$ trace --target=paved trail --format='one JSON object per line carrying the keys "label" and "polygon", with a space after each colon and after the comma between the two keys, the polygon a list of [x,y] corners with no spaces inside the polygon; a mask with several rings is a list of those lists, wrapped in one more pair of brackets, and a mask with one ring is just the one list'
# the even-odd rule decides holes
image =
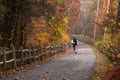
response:
{"label": "paved trail", "polygon": [[14,80],[17,76],[19,79],[20,80],[90,80],[90,79],[93,74],[95,67],[96,60],[96,56],[95,56],[93,51],[90,46],[89,46],[85,44],[81,43],[79,47],[78,47],[76,51],[77,51],[77,54],[74,54],[74,53],[71,49],[70,54],[64,55],[60,57],[43,64],[38,67],[33,69],[26,72],[16,74],[6,78],[1,79],[4,80]]}

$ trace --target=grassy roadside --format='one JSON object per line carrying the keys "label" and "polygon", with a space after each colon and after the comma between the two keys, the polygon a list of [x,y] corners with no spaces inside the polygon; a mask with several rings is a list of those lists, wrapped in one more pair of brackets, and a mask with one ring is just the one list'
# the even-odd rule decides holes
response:
{"label": "grassy roadside", "polygon": [[103,78],[108,70],[108,67],[109,69],[113,67],[113,66],[104,54],[100,53],[99,51],[94,48],[93,47],[96,57],[96,66],[94,74],[91,80],[103,80]]}

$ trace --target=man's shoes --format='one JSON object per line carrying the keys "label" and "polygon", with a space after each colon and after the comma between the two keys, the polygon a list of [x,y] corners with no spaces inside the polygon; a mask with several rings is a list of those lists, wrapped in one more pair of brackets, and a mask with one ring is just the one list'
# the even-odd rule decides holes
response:
{"label": "man's shoes", "polygon": [[77,52],[74,53],[77,54]]}

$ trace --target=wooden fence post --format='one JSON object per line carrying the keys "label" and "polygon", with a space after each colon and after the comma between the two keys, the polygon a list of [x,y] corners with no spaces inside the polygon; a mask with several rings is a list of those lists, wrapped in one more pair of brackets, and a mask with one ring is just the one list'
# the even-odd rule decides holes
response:
{"label": "wooden fence post", "polygon": [[54,56],[52,54],[52,45],[50,45],[50,56]]}
{"label": "wooden fence post", "polygon": [[41,46],[39,46],[38,50],[39,48],[38,52],[40,56],[39,55],[39,60],[42,60],[41,48]]}
{"label": "wooden fence post", "polygon": [[52,50],[51,48],[52,54],[53,57],[54,53],[54,45],[52,45]]}
{"label": "wooden fence post", "polygon": [[49,49],[50,53],[50,58],[52,55],[52,48],[50,44],[50,51]]}
{"label": "wooden fence post", "polygon": [[28,53],[29,59],[29,63],[31,63],[31,54],[32,50],[31,52],[31,47],[29,47],[29,55]]}
{"label": "wooden fence post", "polygon": [[59,53],[59,43],[57,46],[57,53]]}
{"label": "wooden fence post", "polygon": [[46,45],[45,46],[45,58],[49,57],[48,56],[48,52],[47,54],[48,50],[48,49]]}
{"label": "wooden fence post", "polygon": [[16,62],[16,55],[14,45],[12,48],[13,56],[12,54],[14,61],[14,68],[16,68],[17,67]]}
{"label": "wooden fence post", "polygon": [[59,47],[60,49],[60,45],[58,43],[58,54],[60,52]]}
{"label": "wooden fence post", "polygon": [[67,48],[66,46],[68,45],[64,44],[64,52],[66,52]]}
{"label": "wooden fence post", "polygon": [[50,52],[51,47],[50,44],[48,49],[49,51],[48,52],[50,58],[51,56],[51,50]]}
{"label": "wooden fence post", "polygon": [[41,48],[41,58],[43,61],[44,57],[44,50],[42,46]]}
{"label": "wooden fence post", "polygon": [[6,58],[5,47],[3,47],[3,66],[5,71],[7,67],[6,64]]}
{"label": "wooden fence post", "polygon": [[35,49],[34,46],[32,50],[34,51],[32,51],[33,57],[33,61],[35,61]]}
{"label": "wooden fence post", "polygon": [[21,49],[21,67],[24,63],[23,56],[23,47],[19,48]]}
{"label": "wooden fence post", "polygon": [[40,51],[40,47],[37,47],[38,51],[37,50],[38,60],[40,60],[40,53],[41,55]]}
{"label": "wooden fence post", "polygon": [[56,46],[52,45],[52,57],[54,55],[54,51],[55,47]]}

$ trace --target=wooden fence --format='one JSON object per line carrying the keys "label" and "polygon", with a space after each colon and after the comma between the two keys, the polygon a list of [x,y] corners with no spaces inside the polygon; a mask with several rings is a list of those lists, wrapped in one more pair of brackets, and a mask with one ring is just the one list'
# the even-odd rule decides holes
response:
{"label": "wooden fence", "polygon": [[[24,65],[27,64],[31,63],[35,61],[39,61],[52,56],[56,54],[57,53],[63,52],[66,51],[67,45],[58,45],[54,46],[48,46],[41,48],[40,47],[36,48],[23,49],[22,46],[19,50],[15,50],[15,49],[13,46],[11,50],[7,51],[6,51],[4,47],[2,51],[0,54],[0,71],[3,70],[7,70],[12,68],[16,68]],[[12,66],[11,68],[10,67],[11,66]]]}

